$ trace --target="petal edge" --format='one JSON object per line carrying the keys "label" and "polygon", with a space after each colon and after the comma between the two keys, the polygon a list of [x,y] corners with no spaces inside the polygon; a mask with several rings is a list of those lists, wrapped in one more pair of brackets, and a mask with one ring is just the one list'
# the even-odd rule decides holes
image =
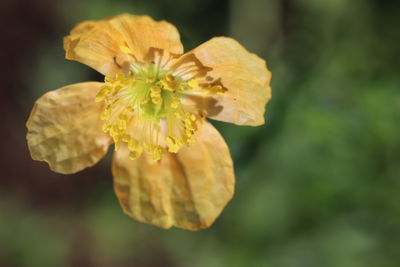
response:
{"label": "petal edge", "polygon": [[106,153],[111,142],[110,137],[102,132],[101,128],[100,113],[103,108],[101,104],[94,102],[94,98],[102,83],[94,82],[85,82],[71,85],[46,93],[36,101],[32,111],[27,121],[26,126],[28,130],[27,135],[28,148],[34,160],[45,161],[53,171],[64,174],[74,173],[91,166],[97,163]]}
{"label": "petal edge", "polygon": [[156,21],[148,16],[138,16],[127,14],[120,15],[96,21],[85,21],[78,24],[71,30],[70,34],[64,38],[64,48],[66,52],[66,59],[75,60],[87,65],[105,75],[112,76],[122,68],[128,59],[123,47],[130,49],[137,60],[144,60],[151,48],[157,48],[165,50],[172,54],[183,54],[183,49],[177,29],[171,24],[165,21]]}
{"label": "petal edge", "polygon": [[182,148],[178,153],[165,155],[161,161],[152,161],[148,155],[144,154],[138,159],[134,161],[128,159],[127,151],[123,147],[114,155],[113,164],[114,187],[116,194],[125,213],[139,221],[156,225],[163,228],[169,228],[173,226],[191,230],[199,230],[209,227],[215,220],[232,197],[234,190],[234,180],[233,165],[227,146],[215,128],[206,122],[197,137],[198,141],[186,148]]}
{"label": "petal edge", "polygon": [[249,52],[234,39],[226,37],[215,37],[189,52],[195,55],[204,66],[214,69],[208,74],[215,79],[220,79],[221,83],[228,90],[222,95],[215,95],[211,97],[205,97],[198,100],[198,107],[204,110],[209,118],[226,122],[230,122],[240,125],[258,126],[264,123],[265,104],[271,99],[271,90],[270,86],[271,74],[267,68],[265,61],[254,54]]}

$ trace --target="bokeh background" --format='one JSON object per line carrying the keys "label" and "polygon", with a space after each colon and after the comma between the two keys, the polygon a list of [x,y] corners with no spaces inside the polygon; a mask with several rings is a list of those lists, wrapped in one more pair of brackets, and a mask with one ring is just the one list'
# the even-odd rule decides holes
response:
{"label": "bokeh background", "polygon": [[[0,118],[0,266],[9,267],[77,266],[88,267],[162,266],[217,267],[221,266],[328,267],[400,266],[400,70],[399,66],[400,24],[400,2],[387,0],[182,0],[164,1],[142,0],[0,0]],[[221,123],[213,123],[222,133],[231,149],[237,177],[236,194],[211,229],[194,232],[177,229],[165,230],[136,222],[123,214],[113,193],[110,165],[110,155],[99,164],[78,174],[65,176],[52,173],[45,163],[31,161],[25,139],[25,122],[36,98],[49,91],[71,83],[102,79],[101,75],[78,63],[65,60],[61,40],[77,22],[87,19],[99,19],[126,12],[136,14],[148,14],[156,19],[167,19],[179,28],[186,51],[214,36],[223,35],[234,37],[250,50],[265,58],[272,73],[273,99],[267,107],[266,125],[259,127],[242,127]]]}

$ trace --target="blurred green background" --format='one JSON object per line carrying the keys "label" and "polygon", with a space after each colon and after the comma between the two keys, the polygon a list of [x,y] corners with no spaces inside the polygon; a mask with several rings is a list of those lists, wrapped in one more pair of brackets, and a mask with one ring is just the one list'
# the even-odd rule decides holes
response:
{"label": "blurred green background", "polygon": [[[400,2],[385,0],[176,0],[172,1],[132,0],[0,0],[1,98],[0,165],[0,267],[78,266],[87,267],[163,266],[216,267],[223,266],[322,267],[400,266],[400,90],[399,86]],[[65,60],[61,40],[77,22],[87,19],[98,19],[126,12],[136,14],[147,14],[158,20],[165,18],[179,28],[186,51],[214,36],[225,35],[235,38],[248,49],[266,59],[272,74],[273,99],[267,107],[266,125],[254,128],[214,123],[224,136],[231,150],[237,177],[236,194],[211,229],[194,232],[177,229],[165,230],[135,222],[122,213],[113,191],[109,156],[98,165],[75,175],[59,175],[51,172],[46,164],[32,161],[26,148],[24,124],[36,98],[46,92],[71,83],[102,79],[101,75],[81,64]]]}

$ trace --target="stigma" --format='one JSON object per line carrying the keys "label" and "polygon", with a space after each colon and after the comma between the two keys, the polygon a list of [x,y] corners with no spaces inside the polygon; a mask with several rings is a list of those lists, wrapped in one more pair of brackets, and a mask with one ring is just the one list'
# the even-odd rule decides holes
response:
{"label": "stigma", "polygon": [[[105,107],[100,117],[104,121],[103,130],[113,138],[117,150],[122,143],[126,143],[130,153],[129,157],[134,160],[144,152],[149,152],[154,160],[159,160],[165,152],[177,153],[181,147],[194,141],[193,137],[199,126],[201,116],[184,102],[185,95],[203,90],[198,81],[193,79],[186,81],[178,76],[173,75],[173,71],[165,70],[155,64],[144,64],[135,66],[125,73],[117,73],[114,77],[106,76],[105,83],[96,96],[96,102],[104,101]],[[219,90],[214,85],[213,90]]]}

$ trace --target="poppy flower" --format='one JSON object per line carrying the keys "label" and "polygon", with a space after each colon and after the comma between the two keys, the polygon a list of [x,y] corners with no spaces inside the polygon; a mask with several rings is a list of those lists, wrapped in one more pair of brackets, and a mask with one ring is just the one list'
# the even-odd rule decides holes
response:
{"label": "poppy flower", "polygon": [[112,161],[112,171],[115,191],[124,212],[139,221],[156,225],[163,228],[177,227],[194,230],[210,227],[233,195],[235,182],[232,159],[224,139],[206,118],[242,125],[258,126],[264,123],[265,106],[271,97],[270,81],[271,77],[264,60],[249,52],[233,39],[225,37],[216,37],[184,54],[177,28],[165,21],[155,21],[150,17],[125,14],[101,20],[80,22],[63,40],[67,59],[79,61],[105,75],[105,82],[87,82],[69,85],[47,93],[37,100],[27,122],[27,140],[32,159],[47,162],[53,171],[65,174],[75,173],[93,165],[103,158],[111,144],[116,145]]}

